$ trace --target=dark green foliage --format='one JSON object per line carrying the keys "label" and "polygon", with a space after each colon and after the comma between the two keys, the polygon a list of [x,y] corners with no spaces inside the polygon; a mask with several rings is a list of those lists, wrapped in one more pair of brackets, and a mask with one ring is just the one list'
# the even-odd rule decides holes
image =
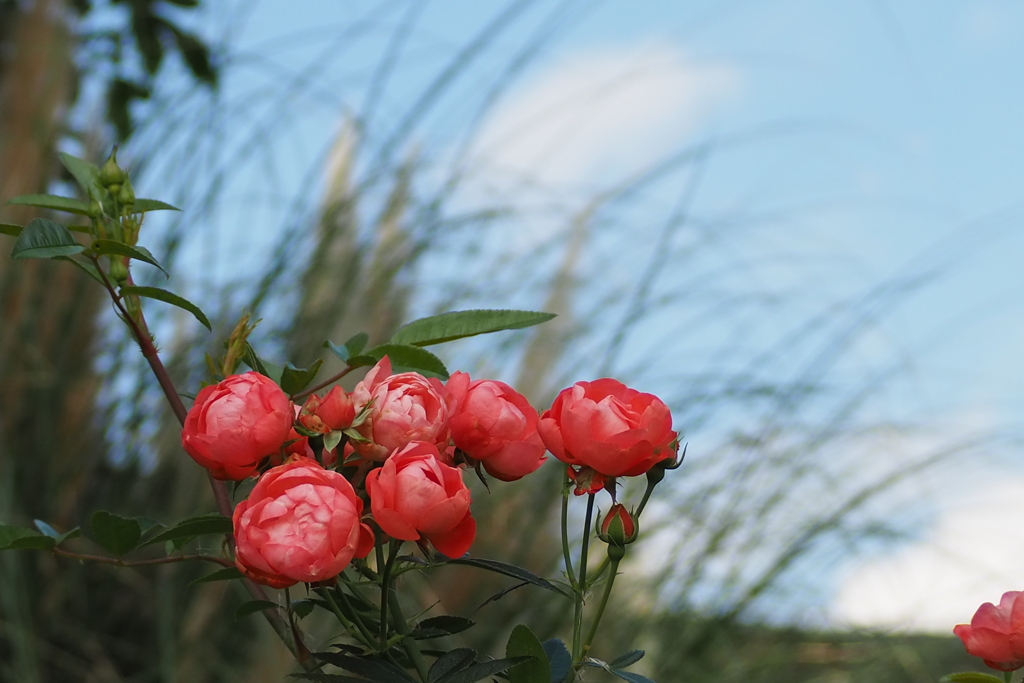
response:
{"label": "dark green foliage", "polygon": [[298,368],[289,362],[284,365],[279,384],[286,393],[293,395],[300,392],[313,381],[323,363],[322,359],[318,359],[306,368]]}
{"label": "dark green foliage", "polygon": [[496,560],[475,558],[448,559],[447,564],[454,565],[464,565],[483,569],[510,577],[559,594],[567,598],[571,598],[571,593],[559,586],[520,567]]}
{"label": "dark green foliage", "polygon": [[572,669],[572,658],[564,642],[559,639],[550,639],[541,644],[547,656],[551,672],[551,683],[564,683],[569,676]]}
{"label": "dark green foliage", "polygon": [[50,220],[41,218],[35,218],[21,232],[14,244],[11,254],[11,258],[19,259],[38,258],[50,258],[58,256],[68,256],[82,252],[85,248],[77,242],[73,236],[65,227]]}
{"label": "dark green foliage", "polygon": [[508,310],[469,310],[443,313],[414,321],[400,327],[391,338],[392,343],[426,346],[478,335],[533,326],[551,320],[556,315],[542,312]]}
{"label": "dark green foliage", "polygon": [[213,330],[210,321],[200,308],[185,298],[161,288],[145,286],[125,286],[120,289],[122,294],[131,295],[154,299],[180,308],[189,312],[202,324],[208,329]]}
{"label": "dark green foliage", "polygon": [[171,541],[179,548],[189,541],[203,535],[223,535],[232,533],[232,525],[231,520],[216,513],[212,513],[183,520],[174,526],[161,532],[145,541],[145,546]]}
{"label": "dark green foliage", "polygon": [[167,278],[169,274],[150,252],[146,248],[138,246],[131,246],[119,241],[104,239],[95,239],[91,246],[91,250],[100,255],[112,255],[123,256],[142,261],[154,266],[163,272]]}
{"label": "dark green foliage", "polygon": [[529,658],[510,670],[509,675],[511,683],[550,683],[552,674],[547,655],[543,646],[536,636],[527,626],[520,624],[513,629],[506,646],[506,656],[510,658],[519,657]]}
{"label": "dark green foliage", "polygon": [[388,343],[373,348],[362,355],[352,357],[347,361],[350,366],[357,367],[374,365],[387,355],[395,373],[413,371],[429,376],[448,380],[449,374],[443,362],[435,355],[430,352],[416,346]]}

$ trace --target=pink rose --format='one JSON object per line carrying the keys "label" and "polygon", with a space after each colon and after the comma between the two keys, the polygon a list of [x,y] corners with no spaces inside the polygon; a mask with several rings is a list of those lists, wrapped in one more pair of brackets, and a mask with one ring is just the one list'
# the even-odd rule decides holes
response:
{"label": "pink rose", "polygon": [[1013,671],[1024,666],[1024,591],[1011,591],[1003,594],[998,606],[988,603],[983,604],[974,615],[970,624],[959,624],[953,630],[954,634],[962,640],[966,649],[969,654],[982,658],[987,666],[1002,671]]}
{"label": "pink rose", "polygon": [[300,458],[269,470],[260,478],[247,499],[238,504],[232,517],[236,544],[236,564],[240,571],[254,581],[281,589],[299,582],[316,582],[331,579],[343,570],[354,557],[365,557],[374,545],[372,530],[360,521],[363,505],[350,484],[340,473],[325,469],[312,460]]}
{"label": "pink rose", "polygon": [[187,453],[198,463],[209,470],[214,478],[224,480],[242,480],[254,474],[261,459],[279,451],[289,436],[293,420],[293,408],[288,396],[270,379],[254,371],[231,376],[217,384],[206,387],[200,391],[187,415],[182,432],[182,444]]}
{"label": "pink rose", "polygon": [[471,381],[468,374],[456,371],[447,382],[445,395],[451,414],[449,424],[454,445],[472,458],[481,462],[489,474],[503,481],[516,480],[538,469],[545,459],[545,447],[537,431],[538,413],[523,396],[503,382],[492,380]]}
{"label": "pink rose", "polygon": [[449,441],[448,410],[443,397],[444,388],[441,382],[412,372],[392,374],[390,362],[386,356],[373,368],[355,388],[351,395],[357,414],[372,402],[368,417],[355,429],[371,443],[354,442],[354,448],[362,457],[382,462],[394,451],[413,441],[424,441],[434,444],[441,450],[446,449]]}
{"label": "pink rose", "polygon": [[[560,460],[570,465],[570,471],[577,484],[576,494],[593,493],[608,485],[607,478],[641,475],[660,461],[675,457],[677,433],[671,430],[671,414],[666,405],[653,395],[636,391],[613,379],[604,378],[589,382],[579,382],[559,393],[550,409],[541,416],[538,431],[548,449]],[[573,473],[572,465],[580,469]]]}
{"label": "pink rose", "polygon": [[310,432],[325,434],[331,431],[346,429],[351,425],[355,417],[355,408],[349,395],[339,386],[334,386],[327,395],[322,398],[315,394],[310,395],[298,416],[299,423]]}
{"label": "pink rose", "polygon": [[470,493],[463,481],[460,470],[441,461],[439,452],[433,444],[425,442],[413,442],[393,454],[380,468],[372,470],[366,477],[366,487],[370,497],[373,517],[384,532],[396,539],[414,541],[426,538],[439,552],[453,558],[461,557],[467,552],[475,536],[476,525],[470,513]]}

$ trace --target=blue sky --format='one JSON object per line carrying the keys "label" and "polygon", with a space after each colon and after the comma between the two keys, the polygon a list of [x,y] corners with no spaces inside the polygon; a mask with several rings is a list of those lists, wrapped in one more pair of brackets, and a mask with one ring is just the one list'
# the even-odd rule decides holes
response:
{"label": "blue sky", "polygon": [[[701,166],[654,186],[623,215],[638,225],[655,225],[699,175],[690,212],[699,237],[716,242],[714,255],[696,267],[734,269],[722,281],[730,292],[778,294],[794,301],[773,321],[722,320],[676,350],[681,368],[639,377],[657,391],[709,360],[748,323],[753,331],[743,342],[756,349],[830,302],[860,295],[887,280],[929,274],[926,283],[888,309],[848,350],[853,361],[836,370],[840,382],[897,361],[905,378],[873,403],[873,416],[917,423],[923,432],[896,447],[908,451],[981,428],[1018,429],[1024,405],[1023,309],[1021,163],[1024,156],[1024,98],[1019,66],[1024,62],[1024,6],[1009,0],[828,3],[796,0],[671,2],[644,0],[632,2],[527,3],[514,25],[415,130],[409,142],[435,161],[452,154],[468,126],[478,131],[469,156],[479,181],[463,189],[455,206],[465,208],[500,199],[516,207],[525,217],[508,249],[543,247],[550,231],[586,198],[677,149],[706,146]],[[246,22],[230,24],[234,48],[247,57],[225,82],[225,100],[251,99],[255,117],[276,98],[291,73],[314,69],[318,94],[296,94],[288,104],[288,132],[264,141],[274,150],[272,183],[259,155],[246,156],[216,217],[226,231],[194,245],[207,265],[202,275],[214,281],[260,265],[260,258],[216,260],[217,249],[244,232],[257,254],[288,219],[281,198],[294,195],[309,169],[323,168],[323,155],[347,114],[366,107],[366,88],[391,37],[409,15],[417,22],[374,109],[368,134],[377,141],[401,123],[403,109],[422,95],[428,76],[503,6],[496,3],[432,1],[411,16],[403,3],[265,0],[251,5]],[[987,536],[954,521],[1007,519],[1007,528],[1019,528],[1020,513],[1009,507],[992,512],[984,483],[999,476],[1003,501],[1024,498],[1024,477],[1017,452],[1003,447],[927,483],[931,523],[917,534],[918,543],[875,559],[841,561],[817,606],[840,622],[946,630],[981,601],[995,599],[1024,568],[1024,556],[985,545]],[[473,116],[497,69],[559,10],[558,38],[538,53],[496,105],[478,120]],[[648,262],[649,232],[634,240],[600,239],[587,264],[612,287]],[[946,555],[976,558],[933,578],[945,606],[922,616],[918,597],[893,607],[920,579],[922,566],[934,567],[937,543]],[[971,487],[956,515],[945,502],[965,480]],[[226,129],[226,147],[248,145],[239,130]],[[999,567],[980,571],[976,559],[992,552]],[[652,340],[633,348],[656,355],[660,341]],[[367,32],[346,35],[347,27],[366,19]]]}

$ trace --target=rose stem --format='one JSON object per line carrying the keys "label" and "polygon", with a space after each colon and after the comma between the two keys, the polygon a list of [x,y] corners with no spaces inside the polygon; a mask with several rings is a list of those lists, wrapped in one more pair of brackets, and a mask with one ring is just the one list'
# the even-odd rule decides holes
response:
{"label": "rose stem", "polygon": [[572,562],[568,536],[568,521],[567,523],[568,511],[569,489],[571,483],[567,473],[563,482],[562,494],[561,519],[561,535],[563,555],[567,577],[573,590],[577,592],[577,584]]}
{"label": "rose stem", "polygon": [[587,569],[588,553],[595,494],[589,493],[588,498],[581,549],[578,586],[576,593],[576,607],[574,616],[573,639],[573,659],[577,662],[580,658],[580,642],[582,627],[582,616],[584,596],[587,589]]}
{"label": "rose stem", "polygon": [[[90,256],[114,304],[131,330],[177,419],[183,426],[187,412],[147,330],[141,308],[138,309],[139,320],[130,314],[123,304],[122,297],[115,289],[100,265],[98,257]],[[262,610],[263,614],[274,630],[306,671],[319,670],[319,666],[303,654],[305,647],[296,651],[292,631],[276,611]],[[231,518],[231,504],[227,489],[223,482],[216,480],[208,474],[218,510],[225,517]],[[247,579],[241,580],[250,596],[258,600],[269,600],[267,593],[258,585]],[[233,546],[233,537],[229,537],[229,545]]]}
{"label": "rose stem", "polygon": [[[583,644],[581,652],[581,658],[586,656],[590,648],[597,631],[599,623],[602,617],[608,602],[617,573],[620,559],[610,561],[611,570],[611,574],[608,579],[600,602],[592,623],[591,628]],[[578,665],[578,662],[573,663]]]}

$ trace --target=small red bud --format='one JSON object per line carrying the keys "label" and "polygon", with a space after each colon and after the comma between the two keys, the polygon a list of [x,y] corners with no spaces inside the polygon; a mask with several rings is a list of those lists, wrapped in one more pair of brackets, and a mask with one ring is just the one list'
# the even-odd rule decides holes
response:
{"label": "small red bud", "polygon": [[598,536],[602,541],[615,546],[624,546],[635,541],[638,535],[638,529],[637,522],[622,504],[615,503],[602,522]]}

